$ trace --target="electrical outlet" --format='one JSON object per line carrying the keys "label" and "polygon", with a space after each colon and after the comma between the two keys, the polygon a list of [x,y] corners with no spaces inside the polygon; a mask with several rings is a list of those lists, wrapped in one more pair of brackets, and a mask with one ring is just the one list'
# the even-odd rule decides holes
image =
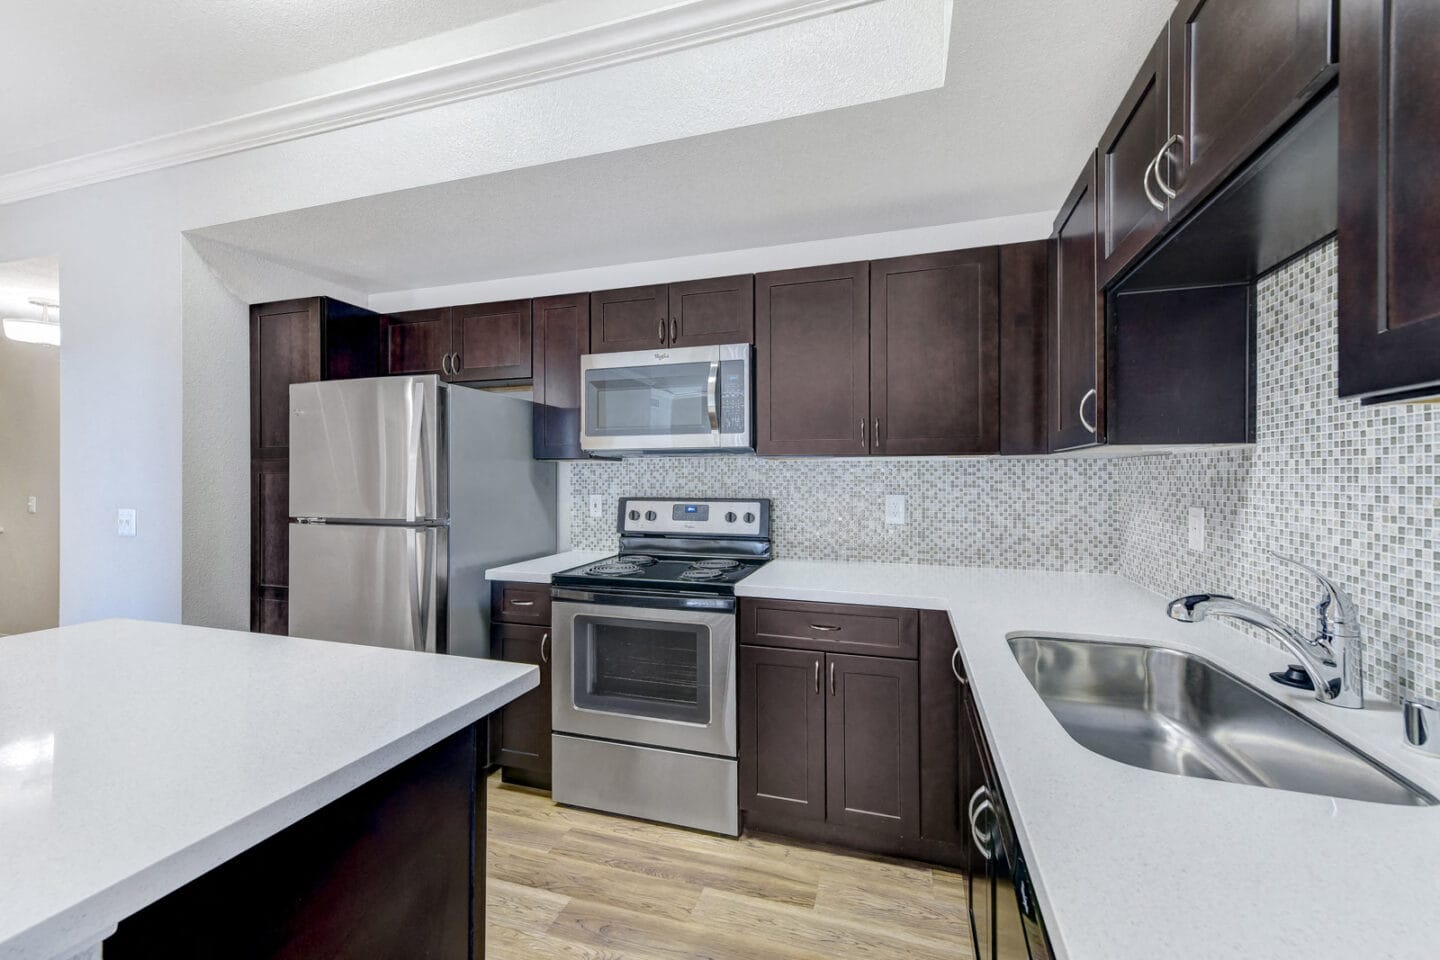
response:
{"label": "electrical outlet", "polygon": [[1200,552],[1205,551],[1206,535],[1205,513],[1202,507],[1190,507],[1188,513],[1188,546],[1191,551]]}
{"label": "electrical outlet", "polygon": [[37,496],[29,496],[27,499],[27,512],[30,514],[37,514]]}
{"label": "electrical outlet", "polygon": [[122,537],[135,537],[137,533],[137,514],[135,509],[127,508],[119,508],[117,512],[117,534]]}
{"label": "electrical outlet", "polygon": [[886,524],[897,525],[906,524],[906,498],[902,495],[886,495],[884,501],[884,519]]}
{"label": "electrical outlet", "polygon": [[598,519],[603,518],[603,499],[601,495],[589,495],[589,517]]}

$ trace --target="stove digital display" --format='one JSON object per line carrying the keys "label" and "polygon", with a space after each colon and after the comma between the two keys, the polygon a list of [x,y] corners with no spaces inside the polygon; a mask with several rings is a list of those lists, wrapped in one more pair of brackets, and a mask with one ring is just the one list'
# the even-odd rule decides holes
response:
{"label": "stove digital display", "polygon": [[708,521],[708,505],[694,504],[675,504],[672,509],[672,519],[679,521]]}

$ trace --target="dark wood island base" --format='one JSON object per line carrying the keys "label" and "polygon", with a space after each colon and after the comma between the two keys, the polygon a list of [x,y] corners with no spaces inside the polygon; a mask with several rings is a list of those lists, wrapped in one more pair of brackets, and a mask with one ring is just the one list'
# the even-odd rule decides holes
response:
{"label": "dark wood island base", "polygon": [[457,732],[122,921],[103,947],[106,960],[207,957],[211,960],[385,960],[481,960],[484,956],[485,791],[480,780],[483,721]]}

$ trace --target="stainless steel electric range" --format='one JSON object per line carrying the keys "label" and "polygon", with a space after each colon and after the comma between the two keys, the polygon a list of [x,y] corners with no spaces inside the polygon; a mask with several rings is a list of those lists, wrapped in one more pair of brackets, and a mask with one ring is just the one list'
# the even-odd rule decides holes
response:
{"label": "stainless steel electric range", "polygon": [[558,802],[731,835],[738,834],[736,687],[737,624],[734,585],[771,559],[769,500],[716,500],[625,499],[620,502],[618,555],[559,573],[552,580],[552,629],[555,648],[552,694],[552,797]]}

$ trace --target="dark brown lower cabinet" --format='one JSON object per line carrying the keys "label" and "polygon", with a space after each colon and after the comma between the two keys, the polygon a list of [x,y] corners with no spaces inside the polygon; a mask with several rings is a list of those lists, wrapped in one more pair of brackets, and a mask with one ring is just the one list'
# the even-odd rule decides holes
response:
{"label": "dark brown lower cabinet", "polygon": [[251,629],[256,632],[288,635],[288,535],[289,531],[288,494],[288,458],[252,460],[251,495],[252,592],[251,603]]}
{"label": "dark brown lower cabinet", "polygon": [[491,761],[503,766],[505,779],[544,786],[549,784],[551,765],[551,714],[550,627],[497,623],[491,629],[491,657],[504,661],[536,665],[540,671],[540,685],[499,710],[491,719],[492,752]]}
{"label": "dark brown lower cabinet", "polygon": [[826,655],[818,652],[742,645],[739,652],[740,770],[741,808],[793,820],[820,821],[825,820],[826,756],[825,702],[822,684]]}
{"label": "dark brown lower cabinet", "polygon": [[963,750],[958,708],[959,685],[950,663],[955,641],[945,612],[871,608],[879,615],[920,621],[920,651],[880,657],[833,651],[803,636],[794,647],[775,646],[780,636],[757,627],[775,619],[788,603],[810,620],[844,630],[857,607],[836,606],[827,618],[826,604],[746,599],[742,601],[739,683],[739,801],[746,829],[958,866],[968,863],[961,830],[959,763]]}
{"label": "dark brown lower cabinet", "polygon": [[826,654],[829,694],[826,706],[826,822],[904,837],[917,835],[919,826],[918,673],[915,661],[847,655]]}
{"label": "dark brown lower cabinet", "polygon": [[482,960],[484,953],[485,790],[479,775],[479,733],[473,724],[124,919],[102,946],[106,960],[162,960],[203,957],[219,960],[366,960],[403,957],[430,960]]}

